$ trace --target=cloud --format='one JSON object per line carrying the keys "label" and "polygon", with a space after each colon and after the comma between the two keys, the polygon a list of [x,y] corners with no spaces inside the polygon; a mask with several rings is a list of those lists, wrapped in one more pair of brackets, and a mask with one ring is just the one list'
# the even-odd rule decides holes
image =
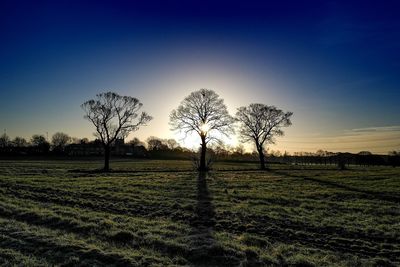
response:
{"label": "cloud", "polygon": [[286,137],[278,140],[278,144],[275,149],[286,150],[291,152],[300,151],[314,152],[320,149],[336,152],[351,152],[355,153],[366,150],[375,153],[385,154],[389,151],[396,150],[400,150],[400,125],[392,125],[394,126],[373,127],[357,128],[345,130],[340,134],[333,136],[307,136],[294,138]]}
{"label": "cloud", "polygon": [[375,127],[359,128],[348,130],[345,132],[349,134],[354,133],[368,133],[387,132],[400,132],[400,125],[397,125],[393,126]]}

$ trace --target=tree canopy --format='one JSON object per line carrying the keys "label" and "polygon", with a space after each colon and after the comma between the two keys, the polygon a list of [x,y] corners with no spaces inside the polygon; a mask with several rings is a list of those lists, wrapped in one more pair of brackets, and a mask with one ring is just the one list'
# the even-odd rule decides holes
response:
{"label": "tree canopy", "polygon": [[52,145],[54,146],[54,150],[59,152],[63,150],[68,143],[70,143],[71,139],[71,138],[68,134],[61,132],[56,132],[52,137]]}
{"label": "tree canopy", "polygon": [[236,120],[239,124],[239,133],[240,137],[243,142],[252,142],[254,143],[259,154],[261,168],[265,170],[265,164],[264,145],[268,143],[274,143],[275,141],[274,137],[284,135],[282,128],[291,125],[291,118],[293,114],[292,112],[285,112],[273,106],[264,105],[264,104],[253,103],[248,106],[238,108],[236,115]]}
{"label": "tree canopy", "polygon": [[172,130],[183,132],[186,136],[194,132],[200,136],[201,140],[201,156],[199,170],[207,170],[205,159],[206,149],[207,143],[218,138],[215,134],[218,132],[224,135],[228,135],[229,133],[233,133],[233,127],[234,119],[229,114],[223,100],[213,90],[205,89],[199,89],[201,90],[194,91],[181,102],[177,109],[173,110],[170,115],[170,125],[172,126]]}
{"label": "tree canopy", "polygon": [[110,145],[118,138],[125,138],[130,132],[138,130],[140,126],[144,125],[153,118],[145,112],[139,112],[143,105],[137,98],[126,96],[120,96],[119,94],[112,92],[103,93],[97,94],[95,99],[88,100],[81,105],[82,108],[85,112],[85,118],[92,122],[96,129],[95,135],[102,143],[104,147],[105,159],[104,170],[108,172],[109,168]]}

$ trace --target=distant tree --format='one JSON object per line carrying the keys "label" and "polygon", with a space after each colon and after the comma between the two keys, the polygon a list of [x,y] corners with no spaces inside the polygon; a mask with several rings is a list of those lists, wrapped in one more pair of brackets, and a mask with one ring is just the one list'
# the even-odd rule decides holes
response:
{"label": "distant tree", "polygon": [[168,149],[168,147],[163,141],[163,140],[157,137],[152,136],[147,139],[148,150],[151,151],[155,151],[164,150]]}
{"label": "distant tree", "polygon": [[31,140],[31,144],[36,147],[37,147],[40,152],[42,153],[46,153],[49,151],[50,145],[50,144],[43,135],[40,135],[36,134],[32,136]]}
{"label": "distant tree", "polygon": [[369,156],[373,154],[369,151],[361,151],[357,154],[363,156]]}
{"label": "distant tree", "polygon": [[88,144],[90,142],[88,138],[83,138],[79,140],[79,144]]}
{"label": "distant tree", "polygon": [[31,137],[31,144],[34,146],[38,146],[48,141],[46,139],[43,135],[41,135],[36,134]]}
{"label": "distant tree", "polygon": [[235,153],[242,156],[245,152],[245,149],[243,145],[241,144],[237,146],[234,148],[234,153]]}
{"label": "distant tree", "polygon": [[28,143],[25,138],[19,137],[17,135],[17,138],[16,136],[12,142],[15,147],[24,147],[28,145]]}
{"label": "distant tree", "polygon": [[135,147],[140,146],[144,146],[144,144],[139,138],[135,137],[133,139],[128,142],[128,144],[129,144]]}
{"label": "distant tree", "polygon": [[201,152],[200,161],[198,169],[201,171],[205,171],[208,169],[206,165],[206,157],[207,143],[216,138],[213,132],[218,132],[227,136],[229,133],[233,133],[233,118],[228,113],[227,108],[223,100],[213,90],[205,89],[200,89],[200,90],[193,92],[182,101],[178,108],[172,111],[170,115],[170,125],[172,126],[172,130],[181,131],[186,135],[195,132],[200,136],[201,142]]}
{"label": "distant tree", "polygon": [[3,133],[0,137],[0,147],[4,148],[8,146],[9,146],[10,142],[10,140],[9,136],[5,133]]}
{"label": "distant tree", "polygon": [[61,132],[56,132],[52,137],[52,144],[54,148],[54,151],[60,152],[64,151],[65,146],[70,143],[72,139],[71,138],[70,136],[66,134]]}
{"label": "distant tree", "polygon": [[266,169],[265,162],[265,144],[275,142],[274,136],[282,136],[284,133],[281,128],[291,125],[291,120],[292,112],[285,112],[275,107],[262,104],[250,104],[249,106],[237,108],[236,119],[239,124],[240,130],[238,131],[243,142],[252,142],[255,144],[259,157],[261,169]]}
{"label": "distant tree", "polygon": [[212,146],[212,150],[216,158],[223,159],[221,158],[226,158],[228,157],[230,153],[230,149],[227,145],[222,142],[218,142],[218,143]]}
{"label": "distant tree", "polygon": [[103,171],[109,171],[109,163],[111,146],[117,138],[125,138],[130,132],[138,130],[140,126],[145,125],[153,118],[145,112],[139,113],[139,111],[142,107],[143,104],[136,98],[128,96],[121,96],[114,92],[98,93],[95,99],[89,100],[80,105],[85,112],[85,118],[89,120],[96,128],[95,136],[100,139],[104,149],[105,158]]}
{"label": "distant tree", "polygon": [[321,149],[320,149],[316,151],[316,156],[321,157],[325,157],[326,155],[326,151],[325,151]]}
{"label": "distant tree", "polygon": [[400,164],[400,151],[390,151],[388,154],[389,158],[388,159],[388,163],[394,167],[399,166]]}
{"label": "distant tree", "polygon": [[69,143],[72,144],[86,144],[90,142],[88,138],[81,138],[75,137],[71,137]]}
{"label": "distant tree", "polygon": [[272,150],[269,152],[269,156],[270,155],[274,157],[281,157],[282,156],[282,152],[278,150]]}
{"label": "distant tree", "polygon": [[170,150],[174,150],[179,147],[179,143],[174,139],[167,139],[166,142],[167,145]]}

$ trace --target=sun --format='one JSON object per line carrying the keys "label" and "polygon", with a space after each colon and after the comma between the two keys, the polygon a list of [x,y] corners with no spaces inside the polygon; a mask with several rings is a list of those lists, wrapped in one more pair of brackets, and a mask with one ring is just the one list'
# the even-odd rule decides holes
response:
{"label": "sun", "polygon": [[182,146],[186,147],[190,149],[197,150],[201,145],[201,140],[199,134],[203,134],[208,135],[210,131],[210,127],[208,123],[201,123],[199,127],[200,133],[196,132],[187,133],[187,134],[181,132],[177,132],[176,131],[175,136]]}
{"label": "sun", "polygon": [[209,132],[210,128],[209,124],[206,122],[204,123],[202,123],[200,127],[201,134],[204,134],[205,135]]}

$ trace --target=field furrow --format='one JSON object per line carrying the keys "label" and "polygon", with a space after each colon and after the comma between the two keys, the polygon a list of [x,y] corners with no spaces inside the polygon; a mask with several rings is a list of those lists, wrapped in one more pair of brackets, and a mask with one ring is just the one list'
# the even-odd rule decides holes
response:
{"label": "field furrow", "polygon": [[[0,264],[43,266],[106,266],[186,265],[199,266],[393,266],[400,264],[400,191],[399,170],[391,168],[354,169],[347,171],[337,171],[333,169],[277,166],[267,172],[252,170],[249,166],[217,165],[215,170],[205,176],[187,170],[188,163],[169,161],[143,161],[143,166],[138,162],[120,161],[112,163],[118,171],[107,173],[91,171],[92,162],[37,161],[31,162],[0,161]],[[176,173],[172,171],[175,165],[183,165]]]}

